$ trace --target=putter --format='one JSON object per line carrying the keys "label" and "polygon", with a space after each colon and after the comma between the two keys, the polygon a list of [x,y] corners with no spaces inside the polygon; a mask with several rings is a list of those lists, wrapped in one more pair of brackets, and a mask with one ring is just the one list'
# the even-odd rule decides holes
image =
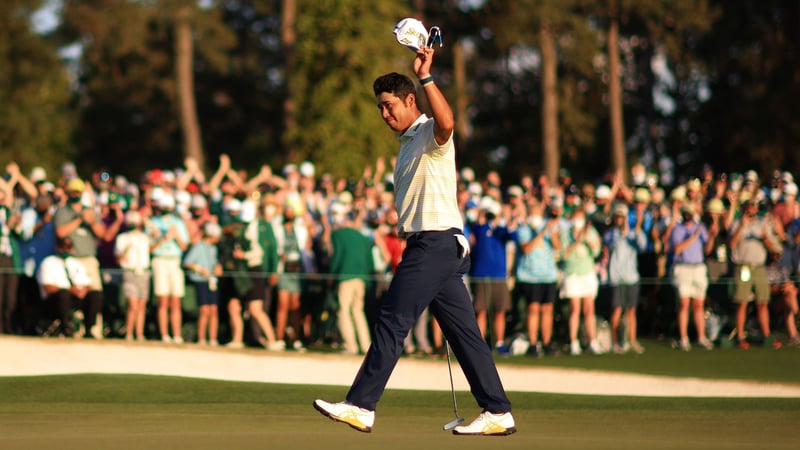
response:
{"label": "putter", "polygon": [[443,430],[447,431],[451,430],[463,422],[464,422],[464,418],[460,416],[459,417],[457,403],[452,373],[451,363],[450,348],[449,343],[445,339],[447,361],[448,365],[448,369],[450,380],[451,389],[453,400],[454,411],[455,419],[449,422],[443,426]]}

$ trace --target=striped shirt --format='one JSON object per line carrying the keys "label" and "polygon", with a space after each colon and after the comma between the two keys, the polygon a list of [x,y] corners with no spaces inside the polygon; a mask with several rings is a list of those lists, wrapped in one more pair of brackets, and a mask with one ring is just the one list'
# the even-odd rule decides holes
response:
{"label": "striped shirt", "polygon": [[462,216],[459,210],[456,197],[457,182],[455,160],[455,149],[452,134],[445,144],[439,145],[434,138],[434,121],[422,114],[411,127],[398,137],[401,144],[394,172],[396,205],[399,217],[398,226],[401,235],[424,231],[446,230],[452,228],[463,229]]}

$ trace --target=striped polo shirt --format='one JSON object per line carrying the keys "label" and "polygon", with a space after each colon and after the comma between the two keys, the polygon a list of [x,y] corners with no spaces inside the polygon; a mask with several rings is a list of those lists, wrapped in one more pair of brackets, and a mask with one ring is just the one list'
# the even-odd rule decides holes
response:
{"label": "striped polo shirt", "polygon": [[455,160],[455,150],[452,133],[446,144],[439,145],[434,138],[434,121],[423,114],[416,120],[412,126],[398,137],[401,144],[394,171],[395,201],[399,217],[398,226],[401,235],[424,231],[434,231],[455,228],[462,230],[462,217],[457,204],[456,191],[457,182]]}

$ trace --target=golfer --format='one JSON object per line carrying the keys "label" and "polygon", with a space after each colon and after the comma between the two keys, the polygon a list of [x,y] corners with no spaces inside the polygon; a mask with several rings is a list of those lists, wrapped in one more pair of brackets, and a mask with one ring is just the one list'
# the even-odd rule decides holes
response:
{"label": "golfer", "polygon": [[471,300],[462,278],[470,266],[469,245],[462,233],[462,217],[457,206],[455,155],[453,139],[454,119],[452,110],[430,74],[434,53],[433,48],[424,48],[417,51],[412,67],[426,95],[433,114],[432,119],[422,114],[417,104],[415,84],[407,77],[395,72],[375,79],[373,89],[383,120],[398,136],[400,147],[394,172],[396,206],[399,216],[399,235],[408,241],[401,261],[391,283],[386,300],[381,304],[374,332],[375,337],[344,402],[331,403],[317,398],[312,405],[322,414],[362,432],[370,432],[373,426],[376,406],[403,350],[404,339],[424,309],[429,306],[451,346],[471,387],[471,391],[483,412],[469,424],[455,427],[452,433],[460,435],[508,435],[516,431],[510,402],[507,398],[489,349],[478,328]]}

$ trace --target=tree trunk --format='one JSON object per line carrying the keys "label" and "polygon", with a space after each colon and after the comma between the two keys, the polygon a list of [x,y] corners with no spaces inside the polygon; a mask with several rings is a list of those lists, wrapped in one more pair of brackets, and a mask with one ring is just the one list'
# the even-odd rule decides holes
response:
{"label": "tree trunk", "polygon": [[456,131],[460,142],[463,143],[467,141],[471,135],[471,130],[468,115],[468,111],[469,100],[466,89],[466,64],[463,45],[459,40],[453,47],[454,80],[456,96],[455,101],[456,109],[455,113],[456,119]]}
{"label": "tree trunk", "polygon": [[[296,41],[295,23],[296,17],[296,5],[295,0],[282,0],[281,42],[284,54],[284,67],[285,95],[283,104],[284,114],[284,136],[286,136],[289,130],[294,129],[296,122],[296,105],[293,94],[294,90],[293,87],[292,76],[294,75],[295,59],[294,53]],[[296,160],[296,151],[291,143],[286,139],[284,139],[284,147],[286,162],[291,162]]]}
{"label": "tree trunk", "polygon": [[623,113],[622,108],[621,77],[620,68],[619,45],[619,25],[617,17],[615,4],[612,0],[612,6],[611,10],[607,44],[608,48],[609,66],[609,105],[611,140],[611,151],[612,169],[615,174],[625,174],[626,165],[624,145]]}
{"label": "tree trunk", "polygon": [[553,186],[557,183],[560,160],[558,128],[558,116],[559,112],[557,90],[557,59],[555,45],[552,33],[547,24],[544,20],[540,27],[540,39],[542,70],[541,92],[542,98],[542,162],[545,174]]}
{"label": "tree trunk", "polygon": [[199,167],[204,169],[205,165],[204,155],[202,147],[200,127],[197,115],[194,91],[193,64],[193,49],[192,30],[190,22],[191,12],[191,7],[181,7],[176,11],[175,22],[175,70],[177,85],[177,92],[180,120],[183,138],[183,147],[184,157],[190,157],[196,160]]}

